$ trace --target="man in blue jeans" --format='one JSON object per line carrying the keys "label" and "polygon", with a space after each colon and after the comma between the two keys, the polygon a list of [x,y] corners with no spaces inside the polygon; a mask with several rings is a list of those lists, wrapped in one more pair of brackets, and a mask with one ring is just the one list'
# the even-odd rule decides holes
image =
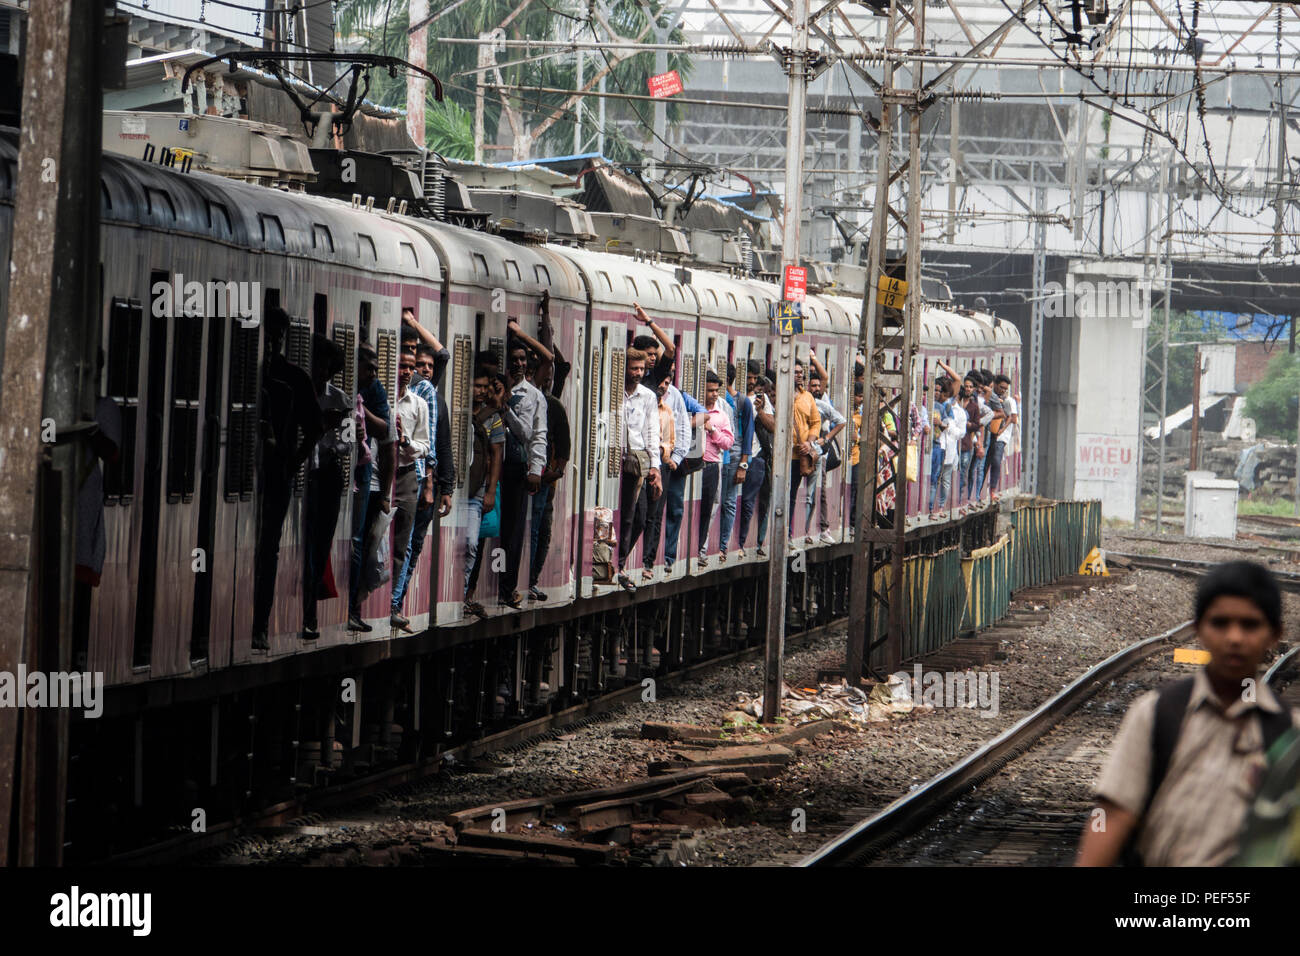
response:
{"label": "man in blue jeans", "polygon": [[[752,402],[746,394],[739,392],[735,380],[737,372],[735,364],[729,364],[726,398],[730,413],[735,441],[724,457],[720,485],[721,505],[719,562],[725,564],[736,513],[738,493],[743,494],[742,489],[750,467],[754,422]],[[741,544],[743,549],[743,534]]]}
{"label": "man in blue jeans", "polygon": [[378,354],[368,344],[357,347],[358,389],[364,405],[367,435],[374,460],[357,466],[353,471],[357,486],[353,502],[353,521],[352,556],[349,581],[349,630],[365,633],[373,629],[360,618],[360,583],[366,555],[365,543],[378,512],[389,510],[388,490],[371,492],[377,471],[379,489],[391,489],[395,457],[393,453],[394,431],[390,424],[392,414],[385,388],[378,378]]}

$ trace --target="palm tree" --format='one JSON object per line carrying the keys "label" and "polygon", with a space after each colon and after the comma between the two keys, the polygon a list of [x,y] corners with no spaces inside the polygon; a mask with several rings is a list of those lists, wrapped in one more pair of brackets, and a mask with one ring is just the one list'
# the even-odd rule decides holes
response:
{"label": "palm tree", "polygon": [[[577,110],[582,109],[583,130],[596,131],[594,99],[570,105],[568,94],[527,92],[528,88],[577,89],[577,57],[571,52],[548,56],[549,51],[512,48],[496,54],[500,76],[486,73],[486,82],[525,90],[487,90],[484,105],[484,141],[488,144],[521,137],[532,151],[567,153],[572,147]],[[612,38],[599,17],[592,18],[584,0],[442,0],[448,12],[432,19],[427,35],[474,38],[494,31],[507,22],[503,35],[510,39],[568,39],[608,41]],[[459,159],[472,157],[478,45],[429,43],[427,66],[444,84],[445,102],[426,104],[426,145]],[[407,58],[408,0],[342,0],[337,21],[342,37],[360,37],[363,50]],[[594,89],[593,79],[606,70],[607,91],[644,94],[648,77],[654,73],[654,54],[598,50],[585,53],[584,85]],[[640,161],[642,152],[617,128],[617,120],[633,120],[651,129],[651,103],[611,99],[606,104],[605,153],[618,160]],[[616,38],[639,39],[650,29],[650,16],[636,0],[610,0],[604,19]],[[370,98],[384,105],[405,106],[405,75],[372,70]],[[684,54],[670,53],[667,64],[686,80],[691,72],[691,60]],[[668,101],[667,122],[674,125],[684,119],[684,106]],[[664,2],[650,3],[656,22],[666,23],[668,18]],[[671,33],[671,42],[684,42],[680,27]]]}

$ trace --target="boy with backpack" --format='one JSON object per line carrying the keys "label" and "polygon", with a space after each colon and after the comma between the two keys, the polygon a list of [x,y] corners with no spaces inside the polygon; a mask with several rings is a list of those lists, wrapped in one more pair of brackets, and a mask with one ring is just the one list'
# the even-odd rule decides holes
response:
{"label": "boy with backpack", "polygon": [[1082,837],[1076,866],[1107,866],[1119,862],[1152,866],[1219,866],[1235,858],[1244,821],[1267,768],[1267,753],[1292,725],[1292,718],[1259,677],[1260,665],[1282,635],[1281,596],[1276,579],[1261,565],[1238,560],[1215,568],[1201,580],[1194,602],[1197,637],[1210,655],[1210,661],[1193,675],[1144,695],[1130,708],[1113,743],[1110,757],[1096,789],[1099,805]]}

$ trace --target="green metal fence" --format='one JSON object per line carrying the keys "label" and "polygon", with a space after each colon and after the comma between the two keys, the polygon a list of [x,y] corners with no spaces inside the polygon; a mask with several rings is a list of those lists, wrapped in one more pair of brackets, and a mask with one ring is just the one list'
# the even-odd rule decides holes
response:
{"label": "green metal fence", "polygon": [[[931,554],[908,557],[904,563],[908,619],[901,657],[906,660],[940,649],[964,632],[989,627],[1005,615],[1014,591],[1038,586],[1076,572],[1089,551],[1100,544],[1101,508],[1099,501],[1024,504],[1011,514],[1011,530],[992,546],[976,550],[964,558],[956,546]],[[888,665],[885,646],[871,650],[870,665],[877,670]],[[874,634],[887,632],[887,616],[883,607],[876,605]],[[888,581],[888,566],[879,571],[878,588]]]}

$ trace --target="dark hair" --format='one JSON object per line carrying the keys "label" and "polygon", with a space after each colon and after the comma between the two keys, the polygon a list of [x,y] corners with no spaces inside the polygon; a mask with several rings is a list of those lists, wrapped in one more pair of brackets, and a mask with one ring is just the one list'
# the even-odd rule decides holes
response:
{"label": "dark hair", "polygon": [[500,383],[508,394],[511,392],[513,388],[507,377],[503,373],[498,373],[495,377],[496,381]]}
{"label": "dark hair", "polygon": [[378,358],[376,350],[367,344],[360,344],[357,349],[358,364],[363,364],[369,362],[377,362]]}
{"label": "dark hair", "polygon": [[861,396],[864,394],[864,387],[862,382],[857,382],[854,386],[854,397]]}
{"label": "dark hair", "polygon": [[417,340],[421,338],[418,332],[409,326],[403,325],[401,331],[401,338],[402,344],[412,340]]}
{"label": "dark hair", "polygon": [[312,364],[314,370],[323,370],[327,377],[332,377],[344,369],[345,363],[345,357],[343,351],[334,341],[319,333],[314,333],[312,337]]}
{"label": "dark hair", "polygon": [[728,363],[727,370],[727,381],[728,385],[734,384],[737,368],[735,363]]}
{"label": "dark hair", "polygon": [[757,386],[765,389],[772,386],[772,381],[766,375],[761,375],[756,380],[756,384]]}
{"label": "dark hair", "polygon": [[937,378],[935,383],[936,387],[946,392],[951,388],[952,383],[952,379],[945,375]]}
{"label": "dark hair", "polygon": [[1011,380],[1007,375],[1003,374],[998,374],[994,379],[994,383],[1004,383],[1010,386]]}
{"label": "dark hair", "polygon": [[266,314],[266,331],[269,336],[282,336],[286,334],[291,324],[291,318],[285,310],[277,306],[270,309]]}
{"label": "dark hair", "polygon": [[1231,561],[1215,567],[1201,579],[1196,591],[1194,621],[1199,625],[1210,606],[1221,596],[1241,597],[1250,601],[1262,612],[1275,632],[1282,632],[1282,598],[1276,578],[1265,566],[1249,561]]}
{"label": "dark hair", "polygon": [[764,376],[768,381],[769,384],[775,384],[777,377],[775,370],[769,367],[764,370]]}
{"label": "dark hair", "polygon": [[514,351],[525,351],[526,358],[530,351],[523,341],[513,336],[507,342],[506,354],[508,358]]}
{"label": "dark hair", "polygon": [[819,372],[814,368],[813,368],[808,372],[809,380],[815,379],[821,382],[821,377]]}
{"label": "dark hair", "polygon": [[721,381],[718,375],[713,370],[709,370],[706,375],[706,384],[711,384],[720,385]]}
{"label": "dark hair", "polygon": [[988,386],[994,384],[994,375],[989,368],[981,368],[980,372],[983,385]]}
{"label": "dark hair", "polygon": [[650,335],[637,335],[632,342],[632,347],[641,351],[661,347],[658,339]]}
{"label": "dark hair", "polygon": [[487,366],[493,368],[499,368],[500,364],[500,359],[497,353],[492,350],[481,350],[476,353],[475,360],[477,366]]}
{"label": "dark hair", "polygon": [[416,349],[417,358],[427,355],[436,357],[437,352],[432,345],[422,342]]}
{"label": "dark hair", "polygon": [[748,373],[757,376],[762,376],[764,372],[764,368],[762,362],[756,359],[750,359],[747,363],[747,369]]}
{"label": "dark hair", "polygon": [[495,376],[490,372],[488,368],[480,364],[475,367],[473,374],[472,380],[476,380],[480,378],[485,378],[491,381]]}

